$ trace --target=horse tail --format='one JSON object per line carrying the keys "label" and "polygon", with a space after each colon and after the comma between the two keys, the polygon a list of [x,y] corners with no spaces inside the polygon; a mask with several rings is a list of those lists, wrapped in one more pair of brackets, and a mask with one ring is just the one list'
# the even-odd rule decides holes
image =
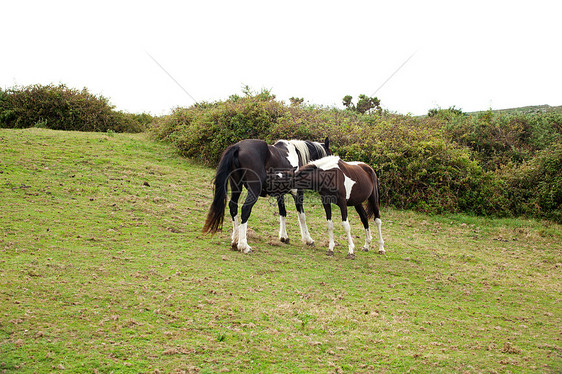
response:
{"label": "horse tail", "polygon": [[214,180],[214,197],[202,230],[203,233],[215,233],[221,229],[222,227],[227,199],[227,185],[228,179],[232,170],[233,163],[237,163],[237,158],[239,147],[238,145],[232,145],[224,151],[218,166]]}
{"label": "horse tail", "polygon": [[373,190],[371,194],[368,199],[367,206],[367,215],[369,219],[375,216],[375,218],[380,218],[379,205],[380,207],[380,196],[379,192],[380,190],[380,186],[377,175],[374,170],[370,168],[372,183],[373,181]]}

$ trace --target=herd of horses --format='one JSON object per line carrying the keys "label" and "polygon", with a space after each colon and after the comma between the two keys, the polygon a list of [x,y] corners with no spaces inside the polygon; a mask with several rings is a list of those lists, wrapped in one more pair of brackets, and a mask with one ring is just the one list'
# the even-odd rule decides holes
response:
{"label": "herd of horses", "polygon": [[[331,207],[333,203],[338,206],[341,212],[342,224],[348,240],[348,259],[355,259],[354,243],[351,235],[348,217],[348,206],[353,206],[359,215],[365,230],[365,243],[362,249],[368,252],[372,239],[368,220],[374,216],[378,232],[378,254],[385,254],[381,230],[379,187],[377,175],[369,165],[361,162],[346,162],[331,154],[328,137],[323,143],[299,140],[279,140],[272,146],[261,140],[247,139],[230,146],[223,152],[214,179],[214,197],[203,228],[203,233],[214,233],[222,229],[227,201],[227,192],[230,186],[230,199],[228,203],[233,226],[231,240],[232,248],[249,254],[252,250],[247,241],[248,220],[253,207],[259,196],[272,196],[277,200],[280,220],[279,239],[285,243],[289,242],[286,227],[285,195],[290,193],[294,199],[303,243],[313,245],[314,241],[309,234],[303,204],[304,190],[313,190],[319,193],[326,215],[329,244],[327,254],[333,256],[335,247]],[[238,217],[239,200],[245,187],[247,194]]]}

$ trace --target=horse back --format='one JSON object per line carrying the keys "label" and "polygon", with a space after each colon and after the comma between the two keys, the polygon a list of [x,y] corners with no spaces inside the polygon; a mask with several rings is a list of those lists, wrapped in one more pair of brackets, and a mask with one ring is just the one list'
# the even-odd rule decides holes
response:
{"label": "horse back", "polygon": [[269,146],[265,141],[256,139],[246,139],[235,144],[238,146],[238,155],[236,168],[245,169],[249,169],[255,172],[265,171],[265,165],[269,159]]}
{"label": "horse back", "polygon": [[277,176],[279,170],[292,170],[293,168],[283,151],[272,145],[268,145],[265,141],[253,139],[248,139],[237,143],[238,149],[238,154],[233,166],[234,171],[232,175],[235,179],[240,178],[243,183],[259,180],[262,185],[261,196],[265,196],[275,191],[274,184],[270,179],[273,176]]}
{"label": "horse back", "polygon": [[348,205],[355,205],[366,200],[373,192],[377,182],[374,170],[367,164],[360,162],[345,162],[340,160],[339,167],[343,174],[349,178],[354,182],[352,187],[350,199],[348,201]]}

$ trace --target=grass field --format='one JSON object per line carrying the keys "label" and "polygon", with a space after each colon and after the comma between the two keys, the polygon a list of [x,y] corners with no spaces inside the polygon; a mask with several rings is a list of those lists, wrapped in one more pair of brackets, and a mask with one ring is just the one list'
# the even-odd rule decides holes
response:
{"label": "grass field", "polygon": [[[230,250],[228,218],[224,232],[211,237],[199,234],[211,199],[213,171],[176,156],[171,148],[138,135],[65,132],[33,129],[0,131],[0,372],[33,373],[66,372],[101,373],[286,373],[465,372],[469,373],[524,372],[554,373],[562,371],[561,315],[562,259],[562,226],[545,222],[521,219],[489,219],[461,215],[429,216],[382,207],[382,216],[387,255],[359,252],[355,260],[346,260],[346,239],[335,214],[336,256],[327,258],[324,212],[313,194],[305,203],[310,231],[316,242],[316,247],[301,246],[295,210],[290,205],[288,221],[290,245],[277,241],[278,220],[275,206],[269,199],[259,199],[249,223],[249,243],[255,252],[249,256]],[[354,214],[349,216],[358,249],[364,240],[359,218]]]}

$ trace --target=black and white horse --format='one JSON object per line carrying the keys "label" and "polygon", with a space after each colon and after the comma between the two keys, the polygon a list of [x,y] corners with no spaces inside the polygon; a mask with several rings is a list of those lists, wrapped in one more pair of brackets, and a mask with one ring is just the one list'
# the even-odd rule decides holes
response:
{"label": "black and white horse", "polygon": [[[322,199],[322,203],[326,213],[329,244],[328,255],[333,255],[333,250],[335,245],[333,235],[333,223],[331,217],[331,203],[337,204],[341,211],[342,221],[348,241],[348,253],[347,258],[351,259],[355,258],[353,241],[350,231],[347,208],[349,206],[354,206],[360,217],[365,230],[365,244],[362,249],[368,252],[372,239],[368,220],[374,215],[379,237],[379,253],[384,255],[385,251],[381,230],[381,222],[379,210],[379,185],[376,173],[369,165],[361,162],[344,162],[337,156],[328,156],[303,166],[294,174],[294,187],[301,189],[309,189],[318,191]],[[362,205],[367,200],[367,212]]]}
{"label": "black and white horse", "polygon": [[[279,179],[283,172],[294,171],[304,164],[331,154],[329,148],[329,141],[327,137],[324,143],[296,140],[279,140],[272,146],[261,140],[250,139],[241,141],[227,148],[223,153],[217,169],[214,184],[214,197],[203,228],[203,232],[215,233],[222,228],[227,197],[227,183],[230,183],[231,195],[229,205],[233,225],[232,240],[232,247],[246,253],[252,252],[247,242],[247,222],[258,196],[264,196],[271,195],[277,199],[280,219],[279,239],[283,242],[289,241],[285,225],[287,212],[285,208],[284,195],[289,192],[293,195],[298,213],[298,217],[302,240],[306,244],[312,245],[314,241],[310,236],[307,226],[302,201],[303,191],[291,189],[289,184]],[[247,189],[248,194],[242,207],[240,222],[238,218],[238,200],[242,192],[243,185]]]}

